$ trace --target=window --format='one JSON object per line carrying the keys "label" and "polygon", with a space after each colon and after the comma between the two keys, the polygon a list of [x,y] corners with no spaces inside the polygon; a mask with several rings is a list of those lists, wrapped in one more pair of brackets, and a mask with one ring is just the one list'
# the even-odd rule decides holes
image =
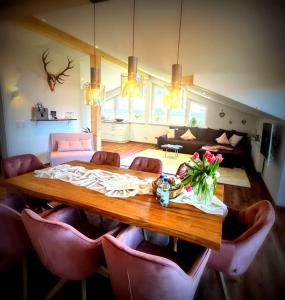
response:
{"label": "window", "polygon": [[109,120],[114,120],[115,118],[115,103],[114,98],[112,98],[105,101],[102,106],[102,119]]}
{"label": "window", "polygon": [[153,84],[152,93],[152,98],[151,117],[151,121],[154,123],[159,123],[159,124],[163,123],[167,123],[167,109],[165,108],[164,101],[164,87],[163,87]]}
{"label": "window", "polygon": [[129,100],[120,96],[119,96],[115,98],[116,114],[116,118],[120,118],[128,121],[129,119]]}
{"label": "window", "polygon": [[189,125],[193,127],[197,126],[198,127],[205,127],[206,125],[207,107],[204,105],[194,102],[191,101],[190,105],[189,120]]}
{"label": "window", "polygon": [[186,101],[184,100],[182,100],[178,108],[174,109],[171,109],[169,116],[169,120],[171,124],[179,125],[183,125],[185,123],[186,105]]}
{"label": "window", "polygon": [[145,99],[144,97],[142,98],[137,98],[131,99],[131,121],[136,122],[144,122],[145,118]]}

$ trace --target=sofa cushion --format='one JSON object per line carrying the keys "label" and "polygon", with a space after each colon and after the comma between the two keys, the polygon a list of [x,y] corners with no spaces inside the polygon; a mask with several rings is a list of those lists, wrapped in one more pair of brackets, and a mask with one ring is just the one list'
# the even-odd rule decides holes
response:
{"label": "sofa cushion", "polygon": [[184,134],[180,136],[181,139],[186,140],[192,140],[197,138],[191,133],[190,129],[189,128]]}
{"label": "sofa cushion", "polygon": [[206,128],[192,127],[190,129],[192,133],[197,139],[202,140],[207,140],[207,130]]}
{"label": "sofa cushion", "polygon": [[91,139],[87,139],[85,140],[59,140],[58,143],[58,150],[59,152],[78,151],[91,151],[92,149]]}
{"label": "sofa cushion", "polygon": [[225,132],[223,134],[217,138],[216,139],[217,143],[226,145],[230,144],[230,143]]}
{"label": "sofa cushion", "polygon": [[233,129],[232,133],[237,135],[242,136],[246,138],[248,135],[247,133],[241,132],[234,130]]}
{"label": "sofa cushion", "polygon": [[220,130],[214,129],[209,128],[207,129],[206,130],[205,137],[204,139],[208,141],[215,142],[216,142],[216,139],[222,135],[225,132]]}
{"label": "sofa cushion", "polygon": [[190,127],[182,126],[171,126],[168,128],[176,130],[175,131],[175,137],[176,139],[180,139],[180,136],[184,134],[189,128]]}
{"label": "sofa cushion", "polygon": [[237,144],[242,140],[243,136],[238,136],[240,135],[233,134],[229,140],[229,141],[231,145],[231,146],[236,147]]}
{"label": "sofa cushion", "polygon": [[218,129],[222,132],[220,133],[224,133],[225,132],[227,136],[228,140],[233,134],[233,130],[232,130]]}
{"label": "sofa cushion", "polygon": [[168,129],[167,132],[166,136],[167,134],[167,138],[175,138],[175,129]]}

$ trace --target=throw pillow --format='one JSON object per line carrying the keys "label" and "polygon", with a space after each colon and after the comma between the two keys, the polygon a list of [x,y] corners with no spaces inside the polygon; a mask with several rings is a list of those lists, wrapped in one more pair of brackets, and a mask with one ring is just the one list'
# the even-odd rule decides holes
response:
{"label": "throw pillow", "polygon": [[243,137],[244,136],[239,136],[235,134],[233,134],[231,138],[230,137],[229,141],[231,145],[231,146],[235,147],[241,140]]}
{"label": "throw pillow", "polygon": [[184,140],[192,140],[197,138],[191,133],[190,129],[188,129],[184,134],[179,137],[182,138]]}
{"label": "throw pillow", "polygon": [[175,138],[175,129],[168,129],[167,132],[167,136],[168,140],[170,138]]}
{"label": "throw pillow", "polygon": [[222,144],[230,144],[230,143],[225,132],[220,136],[221,137],[216,138],[217,143]]}

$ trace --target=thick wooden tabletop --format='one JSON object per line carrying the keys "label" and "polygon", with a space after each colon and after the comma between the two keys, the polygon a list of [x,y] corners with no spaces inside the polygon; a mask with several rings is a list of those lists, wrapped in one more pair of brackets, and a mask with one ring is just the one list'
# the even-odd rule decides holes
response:
{"label": "thick wooden tabletop", "polygon": [[[101,215],[143,228],[162,233],[214,249],[219,249],[221,243],[222,221],[223,217],[219,215],[207,214],[190,205],[178,207],[162,207],[153,195],[137,195],[133,197],[125,198],[115,198],[106,196],[103,194],[83,187],[79,187],[63,181],[59,180],[40,178],[35,177],[33,173],[28,173],[11,178],[4,181],[4,185],[15,187],[27,194],[40,198],[50,200],[54,200],[72,206],[95,212]],[[127,173],[142,178],[149,178],[156,179],[159,174],[150,173],[125,169],[102,165],[97,165],[76,161],[68,163],[75,166],[83,166],[89,169],[100,169],[117,173]],[[224,189],[223,185],[217,185],[216,195],[223,201],[223,193]]]}

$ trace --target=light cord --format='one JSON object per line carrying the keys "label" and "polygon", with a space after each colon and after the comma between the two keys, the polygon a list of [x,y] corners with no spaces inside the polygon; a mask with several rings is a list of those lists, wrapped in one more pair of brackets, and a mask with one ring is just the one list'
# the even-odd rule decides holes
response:
{"label": "light cord", "polygon": [[182,16],[183,0],[180,0],[180,15],[179,30],[178,41],[177,56],[177,65],[179,61],[180,47],[180,40],[181,32]]}
{"label": "light cord", "polygon": [[96,12],[95,7],[95,3],[94,1],[93,12],[93,53],[95,57],[95,44],[96,46],[95,39],[95,14]]}
{"label": "light cord", "polygon": [[133,35],[132,39],[133,37],[132,46],[132,56],[134,56],[134,52],[135,36],[135,18],[136,4],[136,0],[134,0],[133,3]]}

